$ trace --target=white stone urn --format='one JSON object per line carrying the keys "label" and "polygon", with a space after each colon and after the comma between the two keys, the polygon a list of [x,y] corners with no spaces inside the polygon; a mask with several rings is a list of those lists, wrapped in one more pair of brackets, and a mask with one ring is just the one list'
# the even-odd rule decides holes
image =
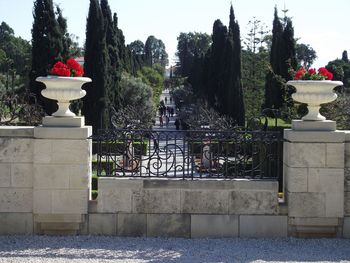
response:
{"label": "white stone urn", "polygon": [[41,94],[45,97],[53,100],[57,100],[58,106],[58,110],[51,116],[58,117],[73,117],[76,115],[70,111],[69,107],[70,105],[70,101],[82,98],[86,95],[86,91],[81,89],[82,84],[93,81],[89,78],[83,77],[71,77],[49,76],[46,77],[40,77],[36,78],[36,81],[44,83],[46,85],[46,89],[41,90]]}
{"label": "white stone urn", "polygon": [[292,81],[288,81],[287,84],[296,88],[296,93],[292,94],[292,97],[295,101],[307,104],[308,114],[301,118],[304,121],[323,121],[327,119],[319,113],[320,108],[322,104],[328,103],[333,101],[337,99],[337,94],[332,90],[336,87],[344,84],[340,81],[320,80],[319,81],[313,80],[296,80]]}

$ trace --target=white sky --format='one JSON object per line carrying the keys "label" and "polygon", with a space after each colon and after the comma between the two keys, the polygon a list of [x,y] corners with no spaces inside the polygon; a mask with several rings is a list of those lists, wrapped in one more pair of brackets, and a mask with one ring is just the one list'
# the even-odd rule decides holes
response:
{"label": "white sky", "polygon": [[[350,0],[344,0],[232,0],[235,14],[241,28],[241,38],[245,37],[248,30],[247,24],[254,16],[266,24],[270,30],[272,25],[274,6],[277,5],[280,17],[284,15],[281,11],[285,6],[289,9],[288,16],[292,17],[295,33],[295,37],[300,38],[299,43],[309,44],[316,50],[318,58],[314,65],[316,67],[324,66],[328,61],[341,57],[343,50],[350,52]],[[112,12],[117,12],[119,20],[119,27],[123,30],[127,44],[138,39],[145,41],[149,35],[153,35],[157,38],[162,39],[166,46],[170,59],[170,64],[173,61],[177,43],[177,37],[180,32],[206,32],[211,34],[215,19],[220,19],[224,24],[228,24],[229,16],[230,0],[109,0]],[[33,0],[0,0],[0,22],[5,20],[14,30],[16,35],[31,40],[31,30],[33,19],[32,14]],[[81,45],[84,43],[85,37],[86,20],[89,6],[89,0],[53,0],[63,8],[63,15],[68,19],[68,31],[79,37]]]}

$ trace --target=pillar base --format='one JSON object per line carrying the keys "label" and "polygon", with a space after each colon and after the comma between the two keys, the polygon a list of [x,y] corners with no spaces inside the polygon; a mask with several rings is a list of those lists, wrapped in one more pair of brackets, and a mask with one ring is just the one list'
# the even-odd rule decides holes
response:
{"label": "pillar base", "polygon": [[298,131],[335,131],[336,129],[336,122],[334,121],[329,120],[319,121],[310,121],[296,120],[292,120],[292,129]]}

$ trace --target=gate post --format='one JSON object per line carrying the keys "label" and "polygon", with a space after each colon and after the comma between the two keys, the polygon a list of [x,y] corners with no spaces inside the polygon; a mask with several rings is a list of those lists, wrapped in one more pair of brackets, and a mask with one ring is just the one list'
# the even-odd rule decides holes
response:
{"label": "gate post", "polygon": [[311,122],[293,121],[293,129],[284,131],[284,170],[286,199],[288,206],[288,230],[290,236],[303,237],[339,237],[343,235],[342,233],[344,217],[344,169],[345,139],[345,132],[330,129],[326,122],[335,126],[334,122],[329,121],[325,121],[324,126],[320,125],[323,122]]}
{"label": "gate post", "polygon": [[86,221],[88,210],[88,202],[90,198],[91,178],[91,159],[92,151],[91,147],[92,143],[89,138],[92,133],[92,126],[84,126],[84,117],[64,118],[45,117],[44,122],[44,126],[34,127],[34,153],[33,168],[34,172],[33,189],[33,202],[34,232],[38,234],[74,234],[85,233]]}

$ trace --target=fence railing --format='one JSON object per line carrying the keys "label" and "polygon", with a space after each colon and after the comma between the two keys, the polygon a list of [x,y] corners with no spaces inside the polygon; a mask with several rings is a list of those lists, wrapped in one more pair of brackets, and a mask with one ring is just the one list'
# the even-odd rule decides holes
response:
{"label": "fence railing", "polygon": [[130,177],[160,177],[189,179],[200,178],[239,178],[262,179],[278,179],[282,173],[282,157],[283,139],[281,133],[277,131],[257,131],[235,130],[230,131],[202,130],[180,131],[121,129],[99,131],[99,135],[93,136],[93,151],[95,158],[93,168],[99,176]]}

